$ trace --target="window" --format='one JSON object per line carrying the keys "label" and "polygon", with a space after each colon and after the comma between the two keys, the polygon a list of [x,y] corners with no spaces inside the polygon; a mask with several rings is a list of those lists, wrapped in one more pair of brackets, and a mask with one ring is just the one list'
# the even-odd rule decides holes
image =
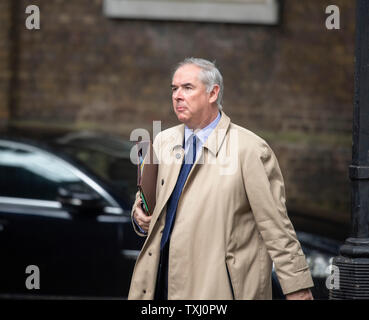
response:
{"label": "window", "polygon": [[48,153],[36,148],[27,146],[19,143],[5,142],[0,142],[0,196],[55,201],[58,194],[58,187],[69,185],[80,190],[91,191],[93,190],[78,176],[73,172],[72,167],[60,159]]}
{"label": "window", "polygon": [[104,13],[107,17],[114,18],[143,19],[168,20],[176,20],[189,21],[241,23],[263,24],[272,25],[277,24],[279,19],[279,9],[278,0],[104,0]]}

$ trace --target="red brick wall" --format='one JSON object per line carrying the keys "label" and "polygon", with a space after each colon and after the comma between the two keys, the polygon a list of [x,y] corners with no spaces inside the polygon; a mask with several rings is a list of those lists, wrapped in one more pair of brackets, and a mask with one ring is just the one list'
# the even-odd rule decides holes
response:
{"label": "red brick wall", "polygon": [[2,0],[0,3],[0,130],[6,126],[9,116],[9,109],[8,105],[9,99],[8,92],[9,94],[9,87],[11,75],[10,64],[10,56],[11,44],[10,37],[11,15],[11,0]]}
{"label": "red brick wall", "polygon": [[[19,54],[17,80],[11,119],[12,125],[25,126],[67,127],[72,129],[96,128],[128,136],[132,129],[139,127],[151,129],[153,120],[162,120],[164,129],[176,123],[176,119],[171,111],[170,90],[170,71],[173,65],[187,56],[197,56],[217,61],[225,80],[224,110],[236,123],[255,131],[269,141],[278,157],[285,176],[289,208],[293,211],[325,216],[347,222],[349,218],[349,182],[346,169],[350,161],[354,67],[354,29],[355,13],[353,1],[334,0],[341,10],[341,30],[329,31],[325,29],[325,7],[333,3],[327,0],[304,1],[284,0],[281,24],[276,27],[224,24],[122,20],[107,19],[102,12],[102,0],[37,0],[29,1],[21,0],[18,14],[19,34]],[[31,31],[24,28],[25,6],[30,3],[39,5],[41,12],[41,30]],[[0,107],[5,102],[3,86],[0,94]]]}
{"label": "red brick wall", "polygon": [[174,116],[167,116],[170,105],[169,89],[170,69],[176,62],[187,56],[200,56],[217,61],[225,79],[225,110],[241,124],[256,129],[264,128],[271,131],[299,130],[308,133],[350,133],[353,83],[354,14],[353,5],[344,0],[335,2],[341,6],[341,31],[329,31],[325,29],[325,6],[331,3],[325,0],[306,2],[289,0],[285,2],[282,25],[278,27],[220,24],[113,20],[105,18],[102,13],[102,0],[51,1],[45,0],[33,0],[32,4],[38,4],[41,11],[41,31],[30,31],[24,28],[24,7],[31,2],[22,0],[19,15],[21,29],[19,93],[15,119],[79,122],[83,121],[108,124],[112,121],[121,125],[128,122],[135,126],[144,124],[149,126],[152,119],[162,119],[169,125],[176,121]]}

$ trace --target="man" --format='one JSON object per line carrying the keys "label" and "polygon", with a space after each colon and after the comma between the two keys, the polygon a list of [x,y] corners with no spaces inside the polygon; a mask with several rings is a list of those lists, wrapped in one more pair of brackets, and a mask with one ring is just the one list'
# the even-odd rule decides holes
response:
{"label": "man", "polygon": [[152,216],[147,216],[141,208],[141,200],[138,193],[132,211],[133,225],[137,233],[147,238],[138,258],[132,278],[129,299],[272,299],[271,274],[273,261],[283,291],[288,299],[313,299],[309,289],[313,284],[307,264],[294,230],[286,212],[283,180],[276,157],[265,141],[251,132],[232,123],[229,118],[222,110],[223,81],[220,73],[213,63],[202,59],[190,58],[180,63],[172,78],[172,99],[174,111],[182,124],[161,132],[154,141],[154,147],[159,159],[157,183],[156,205]]}

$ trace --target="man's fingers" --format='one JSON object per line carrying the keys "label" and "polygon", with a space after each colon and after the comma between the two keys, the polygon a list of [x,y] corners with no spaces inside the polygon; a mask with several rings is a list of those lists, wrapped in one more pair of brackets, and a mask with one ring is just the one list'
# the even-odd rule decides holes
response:
{"label": "man's fingers", "polygon": [[149,229],[149,226],[151,225],[145,223],[141,225],[141,228],[145,230],[146,231],[150,230]]}
{"label": "man's fingers", "polygon": [[143,230],[147,232],[149,229],[150,223],[142,222],[144,221],[139,221],[138,223],[139,225]]}
{"label": "man's fingers", "polygon": [[137,205],[134,212],[134,217],[135,219],[138,224],[143,230],[148,231],[151,220],[152,217],[147,215],[141,207],[142,200],[140,199],[137,203]]}
{"label": "man's fingers", "polygon": [[135,210],[135,218],[139,219],[144,222],[147,223],[149,223],[151,220],[151,216],[148,216],[141,207],[137,206]]}
{"label": "man's fingers", "polygon": [[141,217],[145,215],[145,214],[142,209],[141,209],[139,205],[135,208],[135,212],[134,212],[136,217]]}
{"label": "man's fingers", "polygon": [[150,223],[152,217],[151,216],[147,216],[145,213],[142,217],[142,221],[145,223]]}

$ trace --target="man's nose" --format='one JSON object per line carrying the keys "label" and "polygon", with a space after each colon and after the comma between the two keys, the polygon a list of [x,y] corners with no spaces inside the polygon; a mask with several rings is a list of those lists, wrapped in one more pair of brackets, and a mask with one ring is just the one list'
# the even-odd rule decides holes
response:
{"label": "man's nose", "polygon": [[173,97],[176,101],[177,100],[183,99],[182,90],[180,88],[176,88],[178,89],[174,91],[173,93]]}

